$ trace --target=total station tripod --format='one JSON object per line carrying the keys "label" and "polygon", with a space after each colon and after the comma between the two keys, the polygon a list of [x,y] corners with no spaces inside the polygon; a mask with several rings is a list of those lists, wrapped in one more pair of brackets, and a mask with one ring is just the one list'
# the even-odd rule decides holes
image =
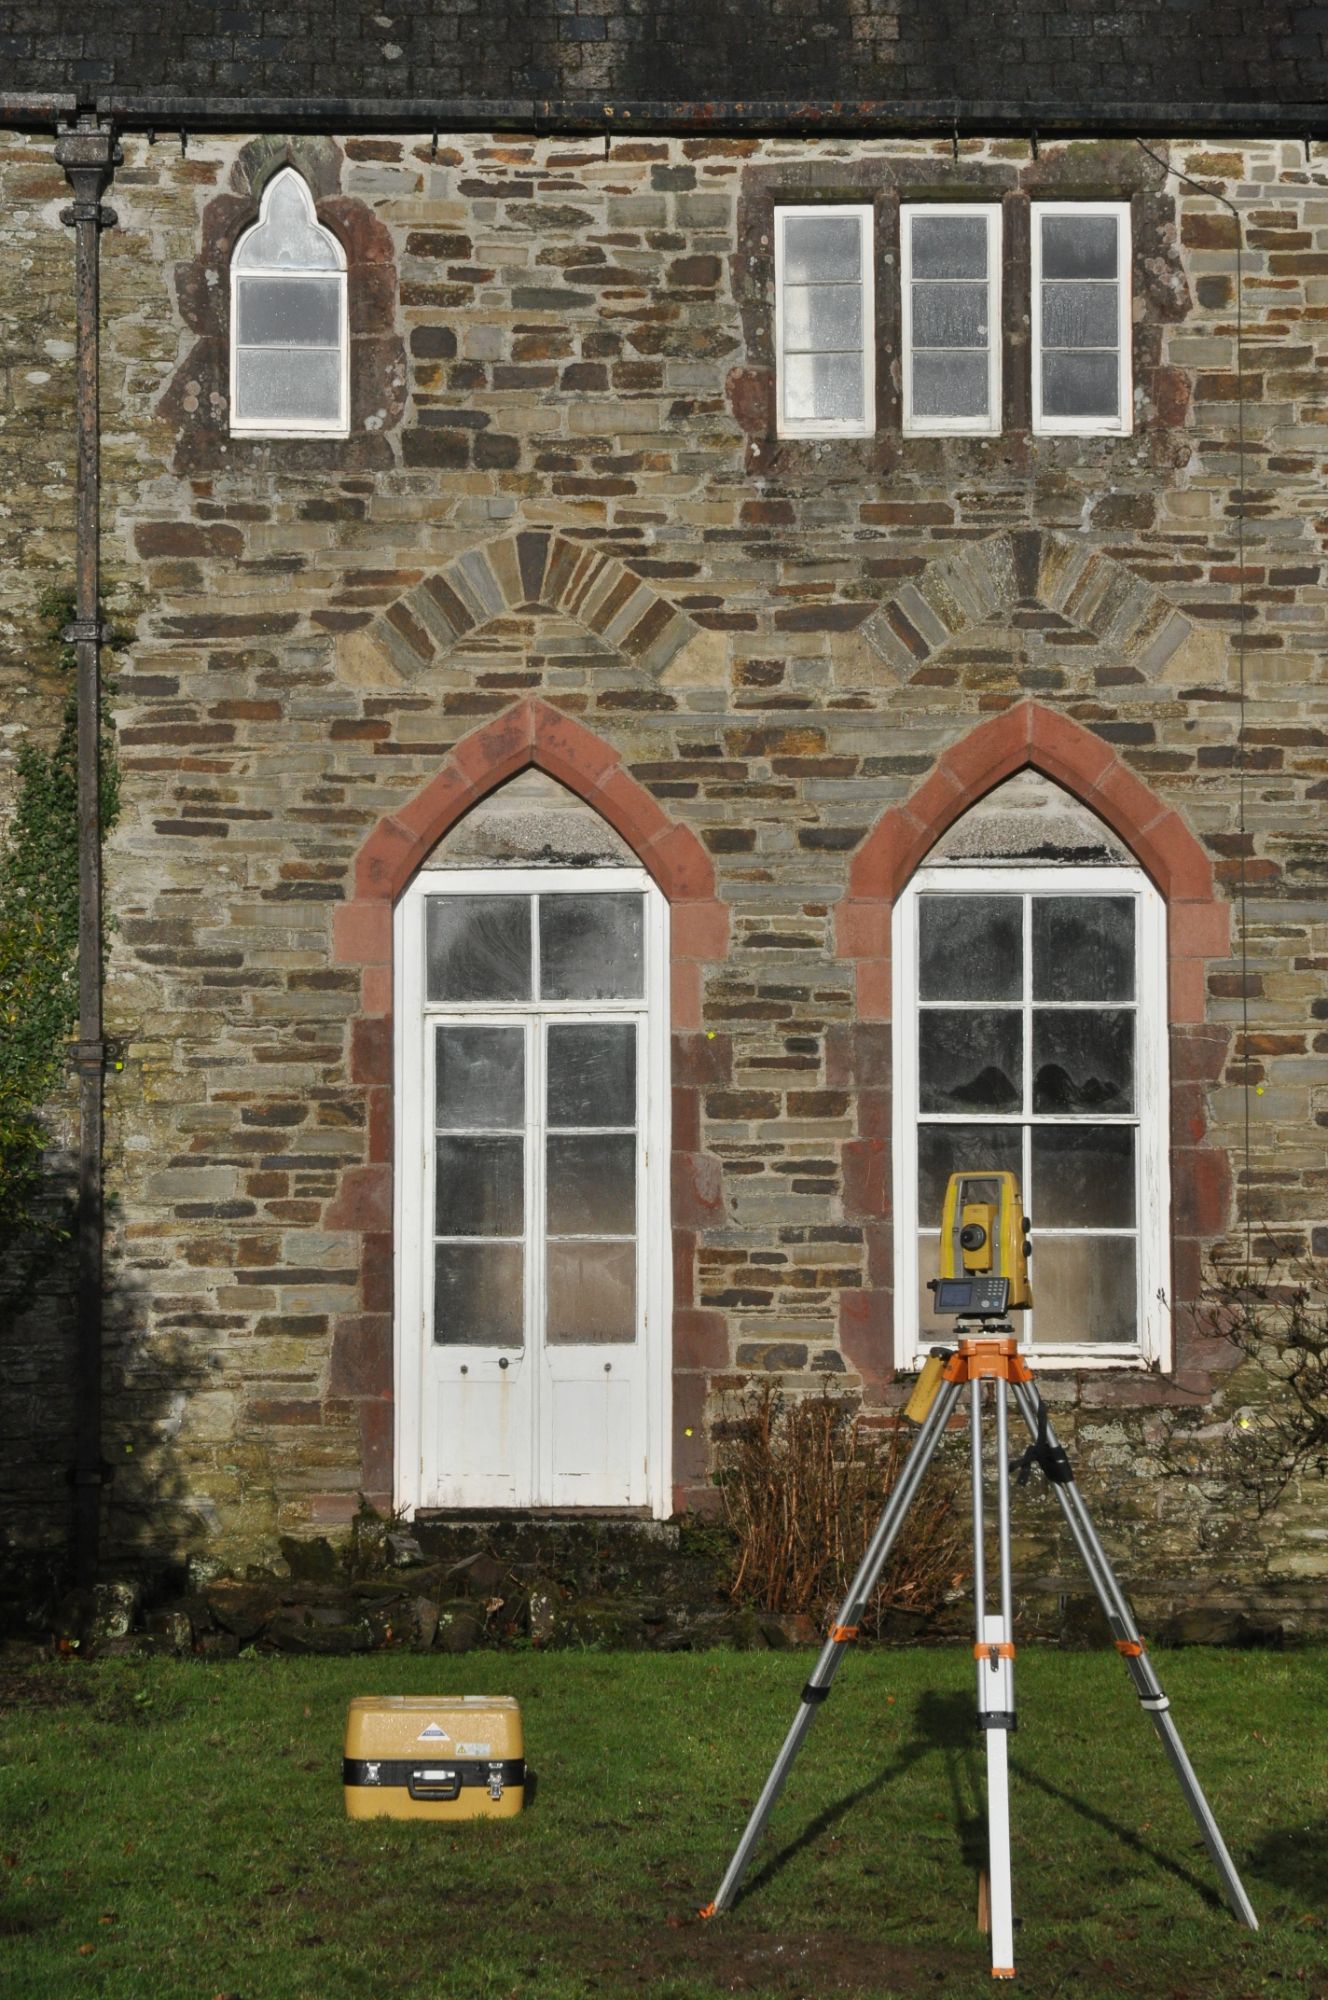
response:
{"label": "total station tripod", "polygon": [[[977,1716],[986,1740],[992,1974],[1012,1978],[1014,1967],[1007,1768],[1008,1732],[1015,1727],[1009,1503],[1008,1404],[1011,1396],[1032,1437],[1022,1470],[1038,1464],[1052,1485],[1144,1711],[1150,1715],[1235,1915],[1252,1930],[1259,1924],[1170,1715],[1169,1704],[1146,1652],[1130,1608],[1096,1534],[1063,1447],[1059,1444],[1008,1321],[980,1313],[956,1321],[957,1351],[940,1351],[933,1378],[939,1383],[907,1461],[802,1695],[795,1717],[712,1904],[700,1913],[709,1917],[729,1908],[817,1709],[825,1697],[966,1384],[970,1391]],[[994,1401],[998,1531],[999,1611],[988,1612],[984,1541],[984,1403],[989,1392]]]}

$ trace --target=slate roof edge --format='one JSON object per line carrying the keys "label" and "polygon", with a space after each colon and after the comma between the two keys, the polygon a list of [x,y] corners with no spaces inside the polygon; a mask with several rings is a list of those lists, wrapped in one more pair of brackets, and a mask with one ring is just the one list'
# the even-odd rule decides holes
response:
{"label": "slate roof edge", "polygon": [[1268,103],[1043,103],[967,100],[712,100],[666,101],[540,98],[423,100],[400,99],[219,97],[107,92],[83,103],[70,94],[0,95],[0,129],[50,128],[92,111],[121,130],[448,133],[478,131],[585,134],[746,136],[815,134],[867,136],[980,136],[995,135],[1321,138],[1328,135],[1328,100]]}

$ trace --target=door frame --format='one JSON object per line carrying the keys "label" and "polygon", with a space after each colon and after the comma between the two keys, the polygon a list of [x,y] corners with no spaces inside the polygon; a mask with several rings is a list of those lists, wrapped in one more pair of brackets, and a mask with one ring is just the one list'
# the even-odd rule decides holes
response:
{"label": "door frame", "polygon": [[652,1518],[665,1519],[672,1510],[672,1242],[670,1228],[670,912],[667,900],[645,868],[492,867],[421,869],[403,891],[393,910],[394,1264],[394,1505],[408,1515],[423,1504],[424,1479],[421,1395],[427,1340],[422,1254],[407,1255],[407,1245],[426,1233],[424,1151],[428,1137],[420,1088],[408,1084],[422,1075],[424,1029],[422,904],[427,896],[444,892],[501,895],[639,891],[645,896],[644,1097],[645,1174],[638,1242],[646,1403],[647,1509]]}

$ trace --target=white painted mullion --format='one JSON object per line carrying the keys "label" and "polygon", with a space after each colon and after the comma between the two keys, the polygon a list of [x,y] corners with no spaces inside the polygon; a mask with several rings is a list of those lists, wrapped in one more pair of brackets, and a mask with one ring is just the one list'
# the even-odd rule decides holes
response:
{"label": "white painted mullion", "polygon": [[[548,1504],[551,1498],[550,1442],[546,1435],[548,1396],[545,1330],[547,1322],[547,1236],[545,1207],[547,1194],[545,1127],[546,1022],[534,1011],[526,1017],[526,1092],[525,1115],[527,1208],[525,1217],[526,1337],[525,1362],[529,1378],[529,1408],[532,1505]],[[537,929],[537,911],[532,910],[532,932]]]}

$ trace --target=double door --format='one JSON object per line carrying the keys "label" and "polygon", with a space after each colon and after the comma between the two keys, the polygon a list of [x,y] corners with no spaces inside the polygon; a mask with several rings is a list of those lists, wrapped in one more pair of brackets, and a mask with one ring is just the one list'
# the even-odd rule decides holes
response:
{"label": "double door", "polygon": [[404,1016],[398,1072],[400,1280],[399,1461],[406,1504],[464,1509],[543,1507],[663,1509],[664,1289],[662,984],[665,910],[657,891],[635,870],[426,873],[403,901],[400,936]]}

